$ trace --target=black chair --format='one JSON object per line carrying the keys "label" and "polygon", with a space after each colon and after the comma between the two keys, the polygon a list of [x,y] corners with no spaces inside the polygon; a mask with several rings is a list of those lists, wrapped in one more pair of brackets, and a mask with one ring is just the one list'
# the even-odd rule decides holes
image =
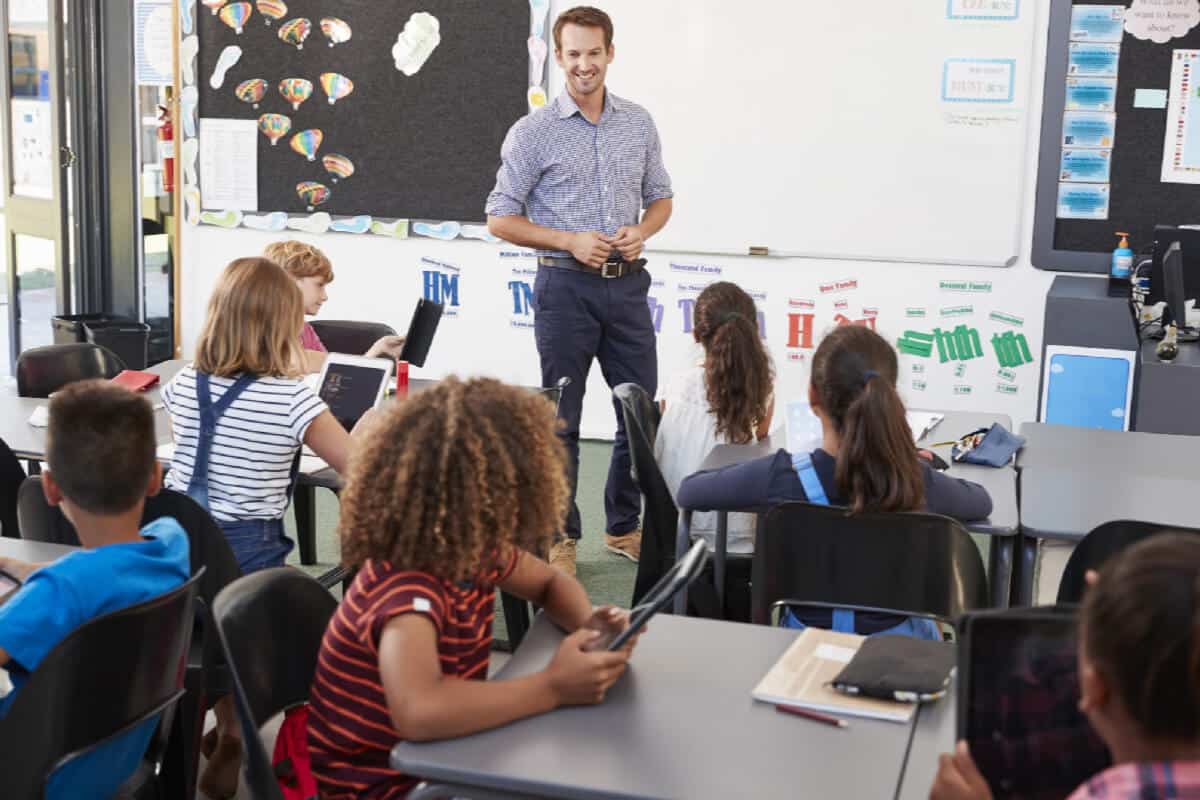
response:
{"label": "black chair", "polygon": [[219,594],[214,609],[217,632],[232,675],[234,694],[243,735],[245,784],[254,800],[283,800],[270,759],[259,730],[272,716],[308,700],[322,637],[338,603],[318,582],[299,571],[285,567],[258,571],[234,582]]}
{"label": "black chair", "polygon": [[341,320],[313,320],[310,324],[328,351],[356,355],[365,354],[376,341],[385,336],[397,335],[393,328],[382,323]]}
{"label": "black chair", "polygon": [[931,616],[951,623],[966,611],[988,607],[989,593],[984,567],[978,548],[965,529],[954,519],[934,514],[889,512],[850,514],[843,508],[789,501],[769,511],[759,532],[752,568],[752,622],[769,625],[772,606],[782,600],[791,605],[817,605]]}
{"label": "black chair", "polygon": [[176,703],[184,694],[183,665],[187,660],[200,574],[176,589],[156,598],[88,621],[59,642],[33,671],[0,724],[0,766],[4,797],[10,800],[42,799],[46,780],[54,770],[156,716],[162,715],[142,764],[124,784],[120,796],[161,797],[158,774]]}
{"label": "black chair", "polygon": [[97,378],[111,379],[127,367],[121,358],[107,348],[89,343],[73,343],[33,348],[25,351],[18,358],[16,366],[18,393],[19,397],[45,398],[70,383],[81,380]]}
{"label": "black chair", "polygon": [[19,538],[19,521],[18,512],[20,487],[27,476],[18,458],[4,441],[0,439],[0,535],[10,538]]}
{"label": "black chair", "polygon": [[[207,635],[212,622],[206,615],[197,620],[189,654],[185,684],[187,693],[179,705],[165,760],[164,780],[171,796],[194,797],[198,770],[199,745],[205,713],[217,699],[232,691],[228,671],[215,636]],[[206,609],[210,609],[221,589],[241,576],[238,564],[220,528],[206,510],[185,494],[164,488],[157,495],[147,498],[142,518],[143,526],[162,517],[173,517],[188,534],[190,563],[193,575],[203,575],[197,591]],[[40,475],[27,478],[21,487],[19,511],[23,535],[26,539],[75,546],[80,544],[77,534],[60,509],[45,503]]]}
{"label": "black chair", "polygon": [[1132,545],[1160,533],[1169,531],[1200,534],[1200,529],[1180,527],[1140,521],[1119,520],[1104,523],[1090,531],[1076,546],[1070,556],[1060,581],[1057,598],[1057,604],[1077,604],[1081,602],[1086,588],[1085,575],[1088,570],[1097,570],[1111,557]]}

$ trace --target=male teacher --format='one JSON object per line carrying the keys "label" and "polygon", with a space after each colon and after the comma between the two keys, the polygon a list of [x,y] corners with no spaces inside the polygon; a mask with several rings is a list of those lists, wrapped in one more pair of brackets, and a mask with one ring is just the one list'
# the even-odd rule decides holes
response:
{"label": "male teacher", "polygon": [[[536,248],[539,266],[534,289],[535,333],[544,386],[551,386],[564,377],[571,379],[560,401],[561,434],[568,451],[573,503],[566,523],[566,537],[553,544],[549,561],[573,576],[581,522],[574,496],[578,472],[580,418],[586,379],[593,359],[597,359],[609,387],[632,381],[654,396],[657,384],[656,342],[646,298],[651,279],[640,258],[645,242],[665,225],[672,213],[672,186],[662,160],[660,139],[648,111],[605,90],[605,76],[614,56],[612,20],[604,12],[589,6],[563,11],[554,24],[555,58],[566,77],[566,89],[555,101],[514,123],[503,144],[496,186],[487,201],[488,227],[494,235],[519,246]],[[640,494],[630,474],[631,460],[620,407],[616,404],[617,428],[605,495],[607,549],[636,561],[640,556]]]}

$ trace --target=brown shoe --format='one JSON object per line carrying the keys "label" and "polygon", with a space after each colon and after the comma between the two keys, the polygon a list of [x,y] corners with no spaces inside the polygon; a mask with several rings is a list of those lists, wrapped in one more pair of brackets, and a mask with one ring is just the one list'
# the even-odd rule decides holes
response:
{"label": "brown shoe", "polygon": [[619,535],[605,534],[606,550],[636,562],[640,559],[641,539],[642,535],[640,528],[628,533]]}
{"label": "brown shoe", "polygon": [[566,538],[556,541],[551,545],[549,559],[550,566],[557,568],[571,577],[576,577],[576,560],[577,540]]}

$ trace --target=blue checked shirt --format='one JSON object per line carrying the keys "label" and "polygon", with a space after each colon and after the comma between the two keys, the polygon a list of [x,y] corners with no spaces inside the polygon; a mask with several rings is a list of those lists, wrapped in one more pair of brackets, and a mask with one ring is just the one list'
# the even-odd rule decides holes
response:
{"label": "blue checked shirt", "polygon": [[[526,216],[537,225],[572,232],[596,231],[612,236],[621,227],[638,223],[641,209],[660,199],[673,197],[670,179],[662,160],[661,143],[652,118],[644,108],[607,92],[600,122],[594,126],[581,112],[570,94],[564,90],[554,102],[517,121],[511,128],[501,150],[502,162],[495,187],[487,199],[486,212],[489,216]],[[563,251],[538,250],[538,256],[571,256]]]}

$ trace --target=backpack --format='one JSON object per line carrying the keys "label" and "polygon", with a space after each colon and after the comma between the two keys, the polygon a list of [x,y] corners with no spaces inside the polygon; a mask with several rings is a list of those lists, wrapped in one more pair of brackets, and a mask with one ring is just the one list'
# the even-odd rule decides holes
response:
{"label": "backpack", "polygon": [[315,800],[318,796],[317,784],[312,772],[307,733],[309,705],[305,703],[287,710],[276,740],[272,760],[275,776],[285,800]]}

